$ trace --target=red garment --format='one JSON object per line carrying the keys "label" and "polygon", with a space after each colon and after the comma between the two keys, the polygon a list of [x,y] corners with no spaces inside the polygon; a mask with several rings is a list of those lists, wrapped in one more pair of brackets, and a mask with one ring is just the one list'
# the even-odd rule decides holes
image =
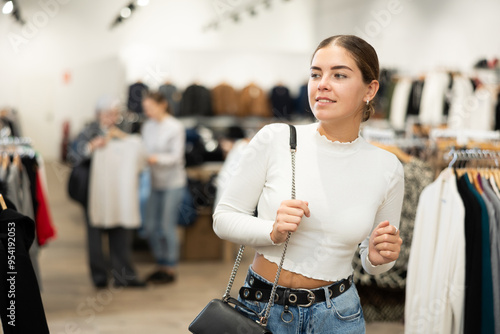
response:
{"label": "red garment", "polygon": [[45,190],[40,180],[39,170],[37,171],[36,180],[36,198],[38,202],[38,208],[36,214],[36,220],[35,218],[37,236],[39,245],[42,246],[50,239],[55,237],[56,234],[53,225],[49,207],[46,198],[45,194]]}

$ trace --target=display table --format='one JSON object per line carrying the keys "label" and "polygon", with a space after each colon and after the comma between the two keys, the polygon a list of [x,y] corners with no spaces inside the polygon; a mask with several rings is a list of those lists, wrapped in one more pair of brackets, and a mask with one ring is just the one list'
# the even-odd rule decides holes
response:
{"label": "display table", "polygon": [[[222,240],[215,234],[212,227],[213,223],[212,217],[213,209],[211,206],[204,206],[198,209],[198,217],[195,223],[191,226],[184,229],[181,238],[182,242],[181,251],[181,260],[190,261],[224,260],[226,262],[230,262],[234,261],[235,255],[235,250],[238,246],[228,241]],[[212,177],[217,174],[222,166],[222,162],[210,162],[202,165],[187,168],[188,177],[192,180],[200,181],[205,184],[209,182]],[[213,198],[202,198],[200,202],[207,203],[213,203]],[[197,196],[207,196],[205,197],[216,196],[208,192],[203,192],[203,194],[197,194]]]}

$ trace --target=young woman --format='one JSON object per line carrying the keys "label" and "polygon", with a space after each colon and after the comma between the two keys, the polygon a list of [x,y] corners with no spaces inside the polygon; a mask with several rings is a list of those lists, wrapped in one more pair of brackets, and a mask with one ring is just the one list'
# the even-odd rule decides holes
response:
{"label": "young woman", "polygon": [[[278,297],[271,310],[268,327],[274,334],[287,333],[364,333],[365,325],[358,294],[352,280],[352,258],[358,245],[364,269],[369,273],[376,274],[389,270],[398,257],[402,241],[398,229],[403,197],[403,167],[394,155],[367,143],[359,134],[361,122],[368,120],[373,111],[372,102],[378,90],[379,65],[377,55],[372,46],[356,36],[343,35],[330,37],[320,43],[312,57],[308,90],[310,106],[318,122],[297,127],[296,180],[296,200],[290,200],[292,174],[289,145],[290,132],[288,125],[276,124],[266,126],[252,139],[214,213],[214,230],[221,238],[255,247],[256,254],[239,297],[248,307],[263,315],[283,248],[280,244],[284,242],[288,232],[292,233],[279,282]],[[253,217],[256,207],[259,216]]]}
{"label": "young woman", "polygon": [[180,248],[177,231],[179,211],[186,183],[186,175],[184,158],[185,154],[185,130],[183,125],[168,112],[168,104],[164,96],[159,93],[155,92],[146,95],[143,101],[143,108],[148,119],[143,125],[142,134],[151,171],[151,193],[147,204],[144,228],[148,237],[150,246],[158,266],[157,270],[148,277],[147,281],[155,283],[169,283],[175,280]]}

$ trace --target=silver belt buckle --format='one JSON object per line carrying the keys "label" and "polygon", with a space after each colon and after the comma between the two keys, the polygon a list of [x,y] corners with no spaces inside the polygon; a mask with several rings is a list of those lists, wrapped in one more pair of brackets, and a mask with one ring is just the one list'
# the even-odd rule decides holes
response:
{"label": "silver belt buckle", "polygon": [[[308,307],[310,307],[315,301],[315,295],[313,291],[306,289],[296,289],[294,290],[304,291],[308,293],[307,300],[308,298],[309,302],[308,304],[297,304],[297,306]],[[292,293],[289,297],[289,301],[294,304],[297,300],[297,296],[296,295]]]}

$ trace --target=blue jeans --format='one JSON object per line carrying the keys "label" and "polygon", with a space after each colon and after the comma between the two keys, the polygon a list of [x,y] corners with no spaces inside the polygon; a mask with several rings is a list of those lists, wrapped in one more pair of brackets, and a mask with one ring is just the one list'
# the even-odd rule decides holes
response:
{"label": "blue jeans", "polygon": [[146,214],[147,210],[147,205],[151,191],[151,182],[150,169],[145,169],[147,170],[142,171],[139,177],[139,201],[140,205],[141,225],[138,230],[138,234],[141,238],[146,239],[147,237],[145,227]]}
{"label": "blue jeans", "polygon": [[[272,305],[267,327],[273,334],[332,334],[336,333],[349,334],[358,334],[365,333],[365,323],[358,293],[353,283],[347,291],[336,297],[323,302],[316,303],[308,307],[294,306],[290,306],[289,310],[291,313],[284,313],[284,305]],[[238,300],[263,317],[267,305],[267,301],[263,302],[242,300],[239,296]],[[261,280],[270,284],[273,284],[254,272],[250,266],[249,271]],[[239,309],[239,311],[253,319],[256,320],[255,314]],[[244,286],[249,288],[249,283],[245,282]],[[326,295],[328,295],[327,287],[324,287]]]}
{"label": "blue jeans", "polygon": [[161,190],[152,190],[148,201],[145,220],[145,230],[149,241],[150,247],[156,260],[159,265],[174,267],[178,264],[179,260],[180,246],[177,231],[179,211],[184,192],[184,187],[171,189]]}

